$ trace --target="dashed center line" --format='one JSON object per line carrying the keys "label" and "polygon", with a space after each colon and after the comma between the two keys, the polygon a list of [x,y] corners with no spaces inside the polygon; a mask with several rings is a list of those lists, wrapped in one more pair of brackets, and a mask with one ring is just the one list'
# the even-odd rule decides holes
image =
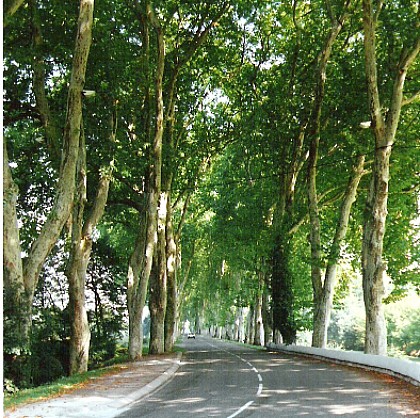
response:
{"label": "dashed center line", "polygon": [[[238,358],[242,361],[246,363],[257,375],[259,382],[262,382],[262,379],[263,380],[261,375],[255,366],[250,362],[238,355],[232,353],[226,350],[223,350],[230,354]],[[235,417],[245,410],[255,402],[253,401],[249,401],[239,409],[233,414],[226,418],[233,418]],[[258,388],[256,395],[258,398],[261,394],[263,389],[263,384],[259,383]]]}
{"label": "dashed center line", "polygon": [[250,401],[244,405],[238,410],[233,414],[226,418],[233,418],[235,417],[245,410],[251,405],[255,402],[254,401]]}
{"label": "dashed center line", "polygon": [[[263,384],[262,382],[263,380],[261,375],[257,369],[252,363],[238,355],[230,352],[230,351],[223,349],[221,350],[224,351],[229,354],[236,357],[248,365],[257,375],[259,382],[258,389],[256,393],[257,398],[261,395],[263,388]],[[227,417],[228,418],[233,418],[237,416],[251,406],[254,402],[255,401],[249,401],[232,414]],[[207,343],[214,348],[219,348],[212,344]]]}

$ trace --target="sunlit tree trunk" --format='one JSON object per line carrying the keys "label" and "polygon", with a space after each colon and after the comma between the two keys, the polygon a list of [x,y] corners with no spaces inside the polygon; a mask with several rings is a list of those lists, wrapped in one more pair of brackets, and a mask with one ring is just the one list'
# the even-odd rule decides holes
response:
{"label": "sunlit tree trunk", "polygon": [[385,355],[387,351],[387,333],[383,307],[384,287],[384,274],[386,270],[386,265],[383,259],[383,246],[387,214],[388,187],[389,181],[389,167],[391,152],[398,126],[403,99],[403,88],[408,68],[415,61],[420,49],[420,39],[418,35],[412,38],[412,45],[405,45],[396,66],[396,70],[393,88],[386,119],[383,115],[383,108],[380,99],[376,57],[376,26],[383,2],[376,4],[376,10],[371,0],[363,0],[363,14],[365,61],[368,96],[371,119],[371,125],[375,140],[374,161],[370,188],[365,209],[365,219],[363,228],[362,261],[363,286],[366,317],[365,353]]}
{"label": "sunlit tree trunk", "polygon": [[147,196],[146,210],[142,211],[140,215],[139,224],[135,246],[130,258],[129,262],[127,282],[127,304],[129,316],[129,356],[131,360],[136,360],[142,357],[143,347],[143,325],[142,320],[143,310],[145,306],[149,279],[153,261],[153,257],[156,237],[156,224],[155,217],[149,215],[149,211],[156,210],[156,195],[151,191]]}
{"label": "sunlit tree trunk", "polygon": [[235,341],[239,341],[239,326],[240,318],[239,320],[240,314],[240,308],[238,307],[236,307],[235,312],[235,320],[233,330],[233,338]]}
{"label": "sunlit tree trunk", "polygon": [[312,346],[325,348],[327,344],[327,332],[330,320],[331,312],[336,281],[336,274],[344,239],[347,231],[352,205],[356,199],[357,189],[362,176],[366,173],[364,169],[365,156],[358,157],[358,162],[354,169],[354,173],[349,181],[348,186],[341,205],[340,216],[331,248],[327,261],[327,265],[319,299],[314,300],[314,319],[312,339]]}
{"label": "sunlit tree trunk", "polygon": [[[181,70],[190,60],[199,48],[203,45],[212,29],[228,8],[227,4],[223,4],[218,12],[208,24],[204,24],[194,35],[192,40],[186,48],[180,53],[177,46],[171,52],[178,52],[173,57],[173,61],[165,64],[165,42],[163,30],[159,17],[155,14],[151,3],[147,2],[146,7],[147,18],[157,35],[156,103],[157,107],[156,113],[157,121],[155,135],[162,136],[166,159],[163,168],[163,185],[164,193],[159,196],[170,202],[172,180],[175,168],[173,158],[177,151],[174,139],[174,129],[176,118],[176,104],[177,98],[176,91],[178,79]],[[172,211],[168,211],[168,218],[166,223],[158,221],[158,240],[155,271],[150,286],[151,295],[150,299],[151,329],[150,348],[151,352],[161,352],[161,340],[165,341],[165,350],[173,350],[175,324],[177,313],[177,305],[176,262],[175,258],[176,254],[177,239],[172,236]],[[163,92],[164,69],[165,65],[167,70],[164,76],[168,75]],[[163,211],[163,204],[160,204],[160,211]],[[165,103],[163,103],[163,93],[165,97]],[[164,243],[166,241],[166,253]],[[168,224],[168,231],[165,230]]]}
{"label": "sunlit tree trunk", "polygon": [[[157,214],[158,196],[154,184],[159,173],[154,165],[154,155],[152,151],[152,155],[148,156],[151,160],[145,174],[144,183],[144,201],[139,215],[135,245],[129,259],[127,277],[127,303],[129,322],[129,335],[128,348],[130,360],[137,360],[143,356],[143,311],[145,306],[157,235]],[[144,97],[144,109],[142,121],[144,126],[144,143],[151,143],[151,103],[150,58],[150,34],[148,20],[144,12],[140,9],[138,15],[141,28],[142,46],[143,56],[141,62],[141,71],[145,88]],[[156,147],[152,148],[156,152]]]}
{"label": "sunlit tree trunk", "polygon": [[[88,367],[90,339],[90,331],[85,303],[85,289],[87,269],[90,259],[92,248],[92,234],[103,215],[108,198],[109,187],[112,173],[113,162],[100,170],[100,180],[96,187],[97,191],[90,213],[84,222],[84,212],[86,199],[87,177],[86,153],[84,136],[82,132],[80,141],[79,160],[76,181],[76,191],[72,217],[71,240],[70,254],[66,272],[69,285],[69,300],[71,327],[70,338],[70,375],[87,371]],[[110,124],[111,135],[110,139],[111,143],[115,143],[115,134],[116,116],[114,112]]]}
{"label": "sunlit tree trunk", "polygon": [[71,239],[70,253],[66,271],[69,287],[69,301],[70,321],[71,325],[70,332],[70,375],[81,372],[87,371],[90,340],[90,331],[85,304],[85,289],[86,271],[92,246],[91,237],[83,237],[83,218],[86,199],[86,156],[85,143],[83,133],[80,141],[79,160],[77,169],[75,201],[72,214]]}
{"label": "sunlit tree trunk", "polygon": [[[155,29],[158,44],[157,55],[157,67],[155,75],[155,101],[156,111],[154,137],[150,157],[149,168],[146,181],[146,196],[147,200],[145,211],[141,213],[138,233],[134,250],[130,258],[127,287],[127,299],[129,315],[129,355],[131,360],[139,359],[142,355],[143,341],[142,315],[146,300],[158,238],[158,210],[161,192],[162,174],[162,152],[163,118],[162,83],[164,65],[164,51],[163,34],[155,15],[149,2],[147,2],[144,10],[140,8],[138,10],[143,31],[144,50],[146,55],[145,62],[149,65],[149,25]],[[149,119],[150,115],[146,115],[145,129],[147,140],[149,137]],[[149,101],[149,94],[146,90],[146,101]],[[148,82],[148,77],[146,73],[146,85]],[[143,70],[147,73],[148,67]]]}
{"label": "sunlit tree trunk", "polygon": [[244,309],[242,306],[240,309],[239,321],[238,328],[238,341],[240,342],[244,342],[245,340],[245,335],[244,316]]}
{"label": "sunlit tree trunk", "polygon": [[[262,297],[262,313],[264,332],[264,344],[266,345],[271,342],[272,342],[273,338],[272,319],[272,313],[270,299],[270,295],[271,291],[270,286],[270,279],[268,274],[264,271],[264,285]],[[262,264],[263,266],[263,270],[265,269],[264,264],[264,260]]]}
{"label": "sunlit tree trunk", "polygon": [[[334,284],[328,280],[335,279],[335,270],[336,266],[330,266],[326,286],[324,286],[322,274],[325,263],[321,249],[321,227],[317,187],[317,167],[321,129],[321,117],[325,88],[328,62],[332,52],[333,46],[342,28],[345,19],[345,15],[339,18],[336,17],[331,5],[327,1],[327,5],[330,13],[331,26],[318,57],[318,66],[316,74],[314,94],[314,100],[311,112],[310,121],[308,125],[308,135],[310,142],[308,165],[308,193],[310,228],[311,266],[311,278],[313,290],[314,316],[314,329],[312,345],[317,346],[325,346],[326,330],[324,330],[331,307],[332,297],[332,292]],[[344,11],[349,7],[350,1],[345,6]]]}
{"label": "sunlit tree trunk", "polygon": [[177,316],[177,270],[177,245],[172,222],[172,211],[170,195],[169,195],[167,203],[166,226],[166,243],[167,281],[167,299],[165,319],[165,351],[169,352],[173,350],[176,334],[175,336]]}
{"label": "sunlit tree trunk", "polygon": [[[19,289],[23,283],[25,296],[23,309],[25,313],[17,322],[16,326],[20,334],[18,340],[27,348],[29,344],[31,325],[32,304],[35,290],[42,267],[52,248],[58,239],[64,225],[71,213],[74,198],[76,167],[78,159],[79,145],[82,117],[82,90],[84,85],[87,62],[91,45],[94,2],[94,0],[81,0],[80,4],[78,24],[71,75],[69,84],[66,120],[64,130],[62,157],[59,177],[56,187],[55,199],[49,215],[38,236],[31,247],[23,265],[19,279],[16,275],[17,271],[16,267],[13,272],[13,276],[17,281]],[[19,235],[9,233],[4,244],[4,248],[14,248],[17,253],[15,257],[20,257],[20,249],[17,245],[11,246],[7,240]],[[5,219],[5,224],[13,228],[13,219]],[[12,274],[6,271],[5,275],[12,279]],[[9,264],[5,264],[4,270],[9,269]]]}
{"label": "sunlit tree trunk", "polygon": [[20,350],[21,354],[19,361],[21,366],[21,380],[26,380],[25,371],[23,364],[30,349],[29,344],[31,310],[31,304],[25,288],[18,223],[16,208],[18,197],[18,188],[13,180],[11,170],[9,166],[8,154],[5,141],[3,141],[3,332],[5,336],[13,336],[15,346]]}

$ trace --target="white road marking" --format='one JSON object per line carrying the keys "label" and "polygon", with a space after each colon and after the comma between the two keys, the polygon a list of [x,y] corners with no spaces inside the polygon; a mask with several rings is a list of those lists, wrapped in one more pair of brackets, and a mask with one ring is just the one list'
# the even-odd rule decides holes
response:
{"label": "white road marking", "polygon": [[[261,375],[257,369],[257,368],[253,366],[253,364],[248,361],[240,356],[229,351],[225,349],[221,350],[224,351],[229,354],[236,357],[245,363],[256,373],[259,381],[260,383],[263,380]],[[242,412],[245,410],[254,403],[254,401],[250,401],[245,404],[239,409],[235,412],[226,418],[233,418],[237,416]],[[256,395],[258,398],[261,394],[263,389],[263,384],[259,383],[258,388]],[[207,343],[210,345],[215,348],[218,348],[213,345],[213,344]]]}
{"label": "white road marking", "polygon": [[[256,367],[252,366],[254,365],[248,361],[240,356],[236,354],[232,353],[227,350],[222,350],[224,351],[231,355],[232,355],[236,357],[247,364],[257,375],[259,382],[261,382],[262,382],[262,377]],[[245,410],[254,403],[254,401],[250,401],[244,405],[233,414],[226,418],[233,418],[235,417]],[[258,388],[256,395],[258,398],[261,394],[263,389],[263,384],[259,383]]]}
{"label": "white road marking", "polygon": [[244,405],[238,410],[233,414],[226,418],[233,418],[240,414],[242,412],[246,409],[251,405],[255,402],[254,401],[250,401]]}

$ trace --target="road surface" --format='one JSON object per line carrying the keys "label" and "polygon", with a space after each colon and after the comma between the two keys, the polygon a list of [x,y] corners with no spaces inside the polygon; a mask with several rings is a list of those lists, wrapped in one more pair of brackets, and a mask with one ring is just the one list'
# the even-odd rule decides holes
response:
{"label": "road surface", "polygon": [[132,404],[132,408],[118,418],[150,417],[157,418],[196,417],[251,418],[290,417],[332,417],[387,418],[417,415],[413,410],[409,411],[392,388],[365,371],[287,354],[273,353],[248,348],[244,346],[203,337],[197,335],[197,339],[185,340],[182,345],[187,351],[183,354],[181,367],[171,380],[156,392],[141,400]]}

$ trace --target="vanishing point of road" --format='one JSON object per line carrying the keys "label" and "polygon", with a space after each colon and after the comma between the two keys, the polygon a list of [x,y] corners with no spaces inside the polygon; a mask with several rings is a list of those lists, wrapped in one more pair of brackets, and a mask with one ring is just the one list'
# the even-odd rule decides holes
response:
{"label": "vanishing point of road", "polygon": [[404,402],[404,395],[373,374],[362,370],[288,354],[274,353],[249,348],[245,346],[199,336],[196,340],[185,340],[181,346],[187,351],[183,354],[181,366],[171,380],[157,391],[133,404],[131,409],[120,415],[119,418],[149,417],[157,418],[214,417],[232,418],[309,417],[329,417],[390,418],[406,416],[418,417],[417,412]]}

